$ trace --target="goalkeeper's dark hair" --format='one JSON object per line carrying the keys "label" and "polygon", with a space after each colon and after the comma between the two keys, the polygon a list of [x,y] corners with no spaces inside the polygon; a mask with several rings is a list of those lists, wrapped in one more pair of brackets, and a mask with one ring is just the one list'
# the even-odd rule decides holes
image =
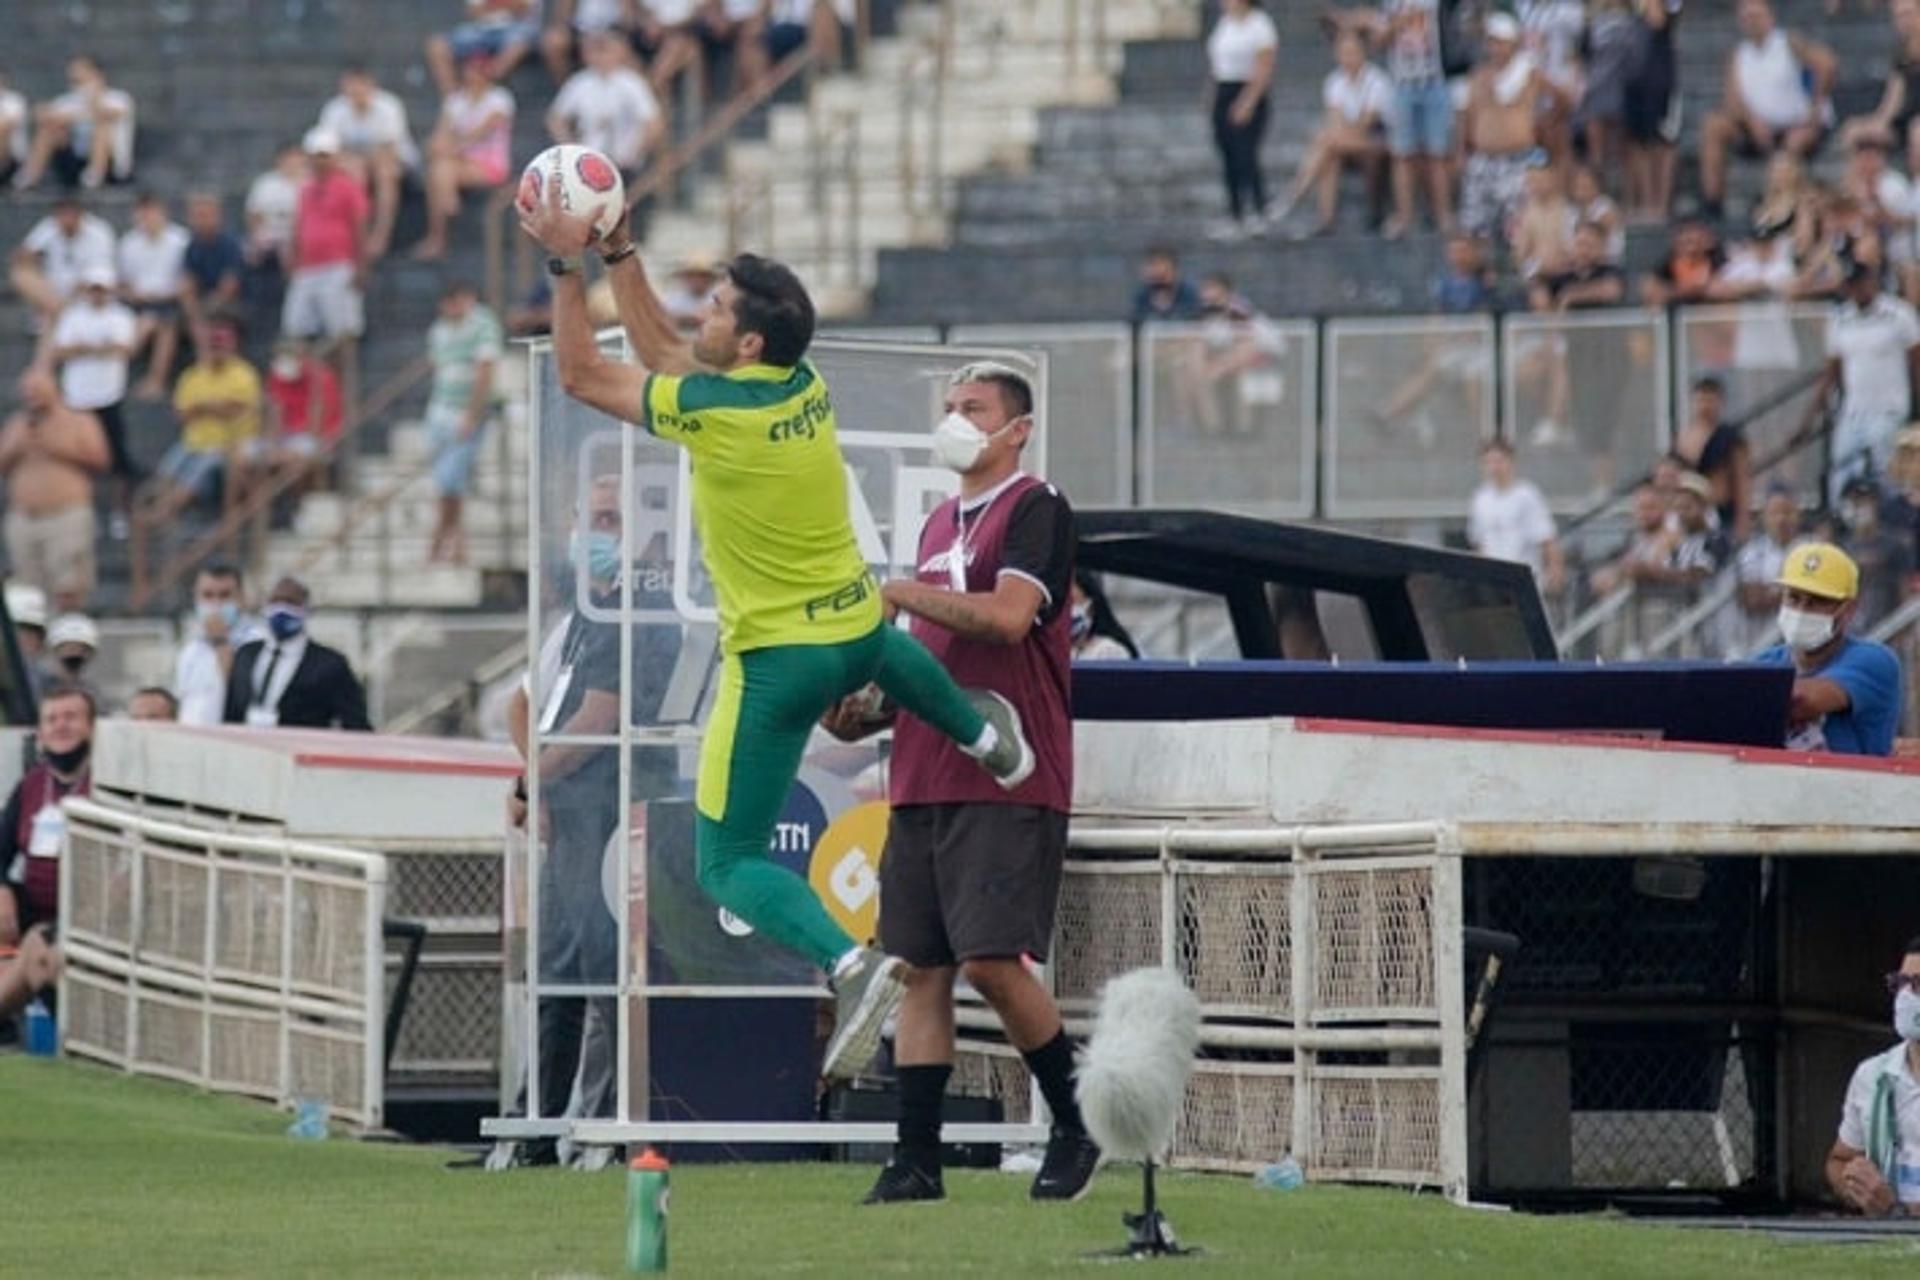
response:
{"label": "goalkeeper's dark hair", "polygon": [[763,339],[762,362],[781,367],[793,367],[803,358],[814,335],[816,320],[814,305],[796,274],[784,264],[751,254],[739,254],[727,266],[727,277],[736,289],[733,311],[737,333],[758,333]]}

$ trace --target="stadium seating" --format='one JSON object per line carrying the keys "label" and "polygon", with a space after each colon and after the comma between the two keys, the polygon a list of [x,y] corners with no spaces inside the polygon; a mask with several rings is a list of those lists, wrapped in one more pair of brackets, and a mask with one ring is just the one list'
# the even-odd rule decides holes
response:
{"label": "stadium seating", "polygon": [[[1160,241],[1189,249],[1193,264],[1227,270],[1253,302],[1275,315],[1423,310],[1440,253],[1439,239],[1429,233],[1390,247],[1365,231],[1363,201],[1346,200],[1340,235],[1304,244],[1276,237],[1232,246],[1209,244],[1205,226],[1222,211],[1219,172],[1201,99],[1207,69],[1200,39],[1133,42],[1126,47],[1120,102],[1110,107],[1057,107],[1044,112],[1030,170],[973,175],[959,182],[950,246],[884,251],[870,317],[876,323],[901,324],[1111,319],[1123,313],[1138,251]],[[1290,180],[1320,119],[1319,91],[1332,59],[1317,24],[1318,5],[1287,3],[1267,6],[1282,34],[1272,121],[1262,155],[1271,188],[1278,192]],[[1776,6],[1784,23],[1830,42],[1840,55],[1837,107],[1842,117],[1868,109],[1877,98],[1890,47],[1883,14],[1826,17],[1822,0],[1782,0]],[[1731,4],[1690,4],[1679,34],[1686,119],[1680,189],[1691,190],[1699,124],[1722,95],[1724,59],[1735,38]],[[1636,229],[1629,242],[1628,266],[1644,267],[1663,251],[1664,229]],[[1737,167],[1728,206],[1738,211],[1759,188],[1759,166]],[[1818,169],[1830,173],[1839,162],[1831,146]]]}

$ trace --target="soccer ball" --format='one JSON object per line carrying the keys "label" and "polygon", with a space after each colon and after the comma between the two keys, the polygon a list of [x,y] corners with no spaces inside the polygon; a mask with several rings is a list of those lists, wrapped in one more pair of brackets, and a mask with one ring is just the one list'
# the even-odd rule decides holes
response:
{"label": "soccer ball", "polygon": [[627,216],[624,183],[617,167],[605,155],[593,149],[575,144],[562,144],[543,150],[524,168],[515,202],[521,211],[529,213],[548,200],[550,191],[557,186],[563,210],[590,219],[598,236],[606,236]]}

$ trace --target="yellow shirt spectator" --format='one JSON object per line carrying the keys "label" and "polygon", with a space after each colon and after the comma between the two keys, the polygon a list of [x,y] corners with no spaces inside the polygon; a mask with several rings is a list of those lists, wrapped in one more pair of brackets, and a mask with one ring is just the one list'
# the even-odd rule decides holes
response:
{"label": "yellow shirt spectator", "polygon": [[224,453],[260,436],[262,383],[252,365],[238,356],[217,357],[192,364],[179,378],[173,396],[174,407],[181,420],[181,445],[186,451],[197,453]]}

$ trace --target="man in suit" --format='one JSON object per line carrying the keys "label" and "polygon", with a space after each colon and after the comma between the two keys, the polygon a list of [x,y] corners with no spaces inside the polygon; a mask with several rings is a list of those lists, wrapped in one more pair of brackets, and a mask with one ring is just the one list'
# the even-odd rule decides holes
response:
{"label": "man in suit", "polygon": [[242,645],[235,653],[226,691],[223,722],[259,728],[276,727],[326,728],[371,731],[363,688],[342,654],[306,636],[309,590],[297,579],[286,575],[274,585],[264,612],[269,637]]}

